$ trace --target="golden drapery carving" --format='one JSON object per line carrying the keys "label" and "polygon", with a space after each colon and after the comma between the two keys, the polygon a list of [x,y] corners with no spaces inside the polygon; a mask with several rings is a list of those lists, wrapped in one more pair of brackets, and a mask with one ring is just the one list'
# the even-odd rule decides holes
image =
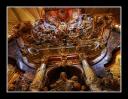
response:
{"label": "golden drapery carving", "polygon": [[37,19],[42,18],[45,12],[44,13],[44,8],[40,7],[38,8],[8,8],[8,13],[7,11],[8,15],[8,33],[6,34],[10,34],[7,36],[11,35],[11,31],[13,26],[18,23],[21,22],[25,21],[29,21],[33,22]]}

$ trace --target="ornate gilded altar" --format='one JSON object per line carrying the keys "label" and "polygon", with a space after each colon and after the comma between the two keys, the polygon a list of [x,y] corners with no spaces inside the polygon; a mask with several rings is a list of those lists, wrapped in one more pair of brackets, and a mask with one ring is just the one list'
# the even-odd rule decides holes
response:
{"label": "ornate gilded altar", "polygon": [[[110,13],[112,11],[118,12],[120,10],[113,7],[113,10],[108,8],[99,10],[100,11],[111,11],[108,13],[102,14],[92,14],[90,10],[95,10],[90,8],[48,8],[9,8],[8,11],[8,58],[9,62],[8,63],[8,90],[11,91],[64,91],[120,91],[120,45],[120,26],[119,19]],[[15,19],[11,19],[11,15],[15,17]],[[16,20],[14,22],[9,20]]]}

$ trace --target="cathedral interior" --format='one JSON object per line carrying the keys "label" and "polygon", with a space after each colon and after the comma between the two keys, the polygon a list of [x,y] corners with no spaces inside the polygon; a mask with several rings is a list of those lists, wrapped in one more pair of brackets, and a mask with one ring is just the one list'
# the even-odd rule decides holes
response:
{"label": "cathedral interior", "polygon": [[91,8],[83,7],[81,8],[73,7],[27,7],[8,7],[7,14],[7,24],[8,53],[7,76],[7,91],[12,92],[46,92],[44,91],[53,92],[71,92],[102,92],[121,91],[121,47],[120,49],[121,41],[120,39],[121,35],[121,27],[120,12],[120,8]]}

